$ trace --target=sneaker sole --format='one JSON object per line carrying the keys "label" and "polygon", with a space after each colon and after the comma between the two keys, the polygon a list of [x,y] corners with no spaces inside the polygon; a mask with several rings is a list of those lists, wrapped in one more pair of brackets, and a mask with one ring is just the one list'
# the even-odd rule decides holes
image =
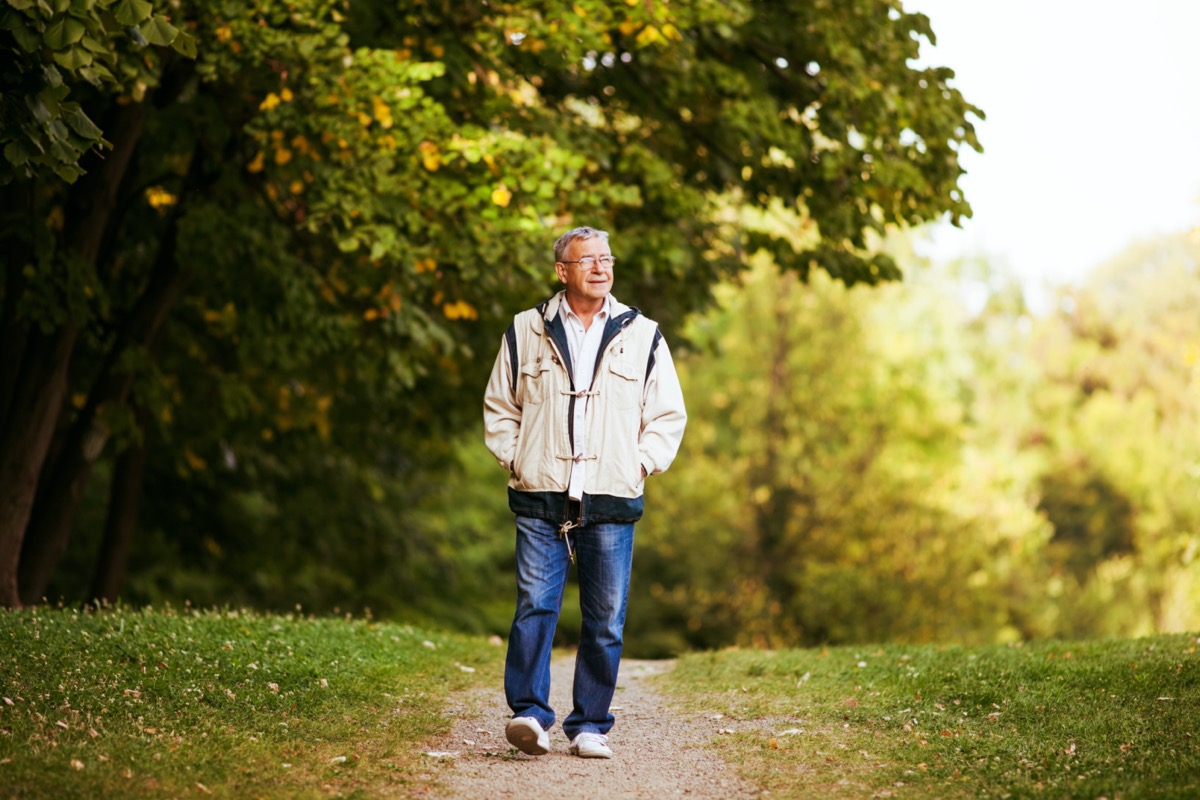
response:
{"label": "sneaker sole", "polygon": [[531,755],[542,755],[548,753],[549,749],[539,743],[539,736],[531,730],[522,726],[506,730],[506,737],[508,742],[524,753]]}
{"label": "sneaker sole", "polygon": [[582,758],[589,758],[612,759],[612,753],[588,753],[576,751],[573,751],[573,754]]}

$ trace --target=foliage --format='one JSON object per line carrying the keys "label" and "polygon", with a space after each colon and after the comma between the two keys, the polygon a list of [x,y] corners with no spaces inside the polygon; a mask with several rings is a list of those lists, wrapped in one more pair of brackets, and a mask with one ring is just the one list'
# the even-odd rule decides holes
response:
{"label": "foliage", "polygon": [[1199,700],[1195,635],[1175,635],[1133,640],[1046,642],[973,649],[941,646],[842,647],[805,650],[704,652],[684,657],[668,679],[672,691],[685,707],[712,720],[709,724],[727,735],[717,737],[717,752],[775,797],[860,797],[900,791],[913,797],[1188,797],[1200,790],[1200,748],[1191,733],[1194,706]]}
{"label": "foliage", "polygon": [[439,712],[449,694],[498,677],[500,651],[474,640],[363,620],[261,615],[244,611],[142,610],[120,608],[94,614],[48,609],[0,613],[0,670],[4,700],[0,707],[0,774],[6,787],[21,796],[176,796],[210,792],[222,796],[323,796],[328,792],[365,792],[377,796],[428,790],[427,765],[415,748],[420,741],[447,729],[450,719]]}
{"label": "foliage", "polygon": [[[585,222],[611,228],[626,271],[624,299],[650,307],[669,330],[708,299],[711,285],[745,268],[749,254],[765,248],[800,275],[822,267],[848,283],[897,277],[892,264],[866,250],[866,232],[970,210],[956,188],[958,147],[977,147],[971,121],[980,114],[949,85],[951,71],[909,66],[931,33],[927,19],[886,0],[833,4],[500,4],[339,2],[172,4],[170,19],[141,0],[111,4],[9,4],[4,20],[53,26],[63,13],[91,31],[70,45],[100,41],[113,82],[88,85],[87,65],[63,77],[63,89],[113,142],[102,162],[79,141],[81,179],[69,186],[36,160],[26,160],[0,233],[14,255],[3,279],[4,370],[0,409],[12,407],[0,448],[0,592],[15,603],[10,567],[19,549],[25,603],[45,593],[94,466],[113,477],[113,497],[129,473],[116,456],[145,445],[148,481],[172,497],[207,497],[189,521],[152,499],[145,525],[172,540],[208,530],[222,552],[237,552],[239,498],[254,497],[256,509],[309,507],[316,492],[302,481],[346,473],[326,518],[344,517],[364,501],[354,487],[384,486],[393,509],[363,525],[363,538],[392,542],[379,552],[410,554],[434,545],[393,539],[420,535],[404,511],[420,503],[419,469],[431,473],[447,462],[445,439],[476,415],[478,387],[507,318],[549,290],[548,244],[564,227]],[[821,238],[739,227],[723,211],[731,206],[789,209]],[[313,553],[319,534],[288,514],[253,514],[279,538]],[[182,51],[136,50],[109,21],[132,15],[151,46],[168,41]],[[54,52],[22,49],[11,82],[42,75]],[[107,530],[129,530],[132,504],[111,502]],[[77,576],[62,576],[68,594],[88,593]],[[207,534],[171,545],[178,552],[194,552]],[[348,532],[341,549],[351,551],[361,541]]]}
{"label": "foliage", "polygon": [[805,285],[765,264],[722,295],[719,309],[698,318],[687,331],[697,350],[679,359],[691,420],[677,466],[652,487],[637,560],[647,578],[637,603],[649,606],[649,625],[677,632],[659,643],[667,651],[739,642],[763,645],[865,641],[981,641],[1021,635],[1013,608],[1046,531],[1025,501],[1032,479],[999,443],[976,435],[972,394],[980,388],[953,285],[927,273],[908,284],[863,294],[814,277]]}
{"label": "foliage", "polygon": [[1037,416],[1025,432],[1028,449],[1044,460],[1043,507],[1057,530],[1049,552],[1053,573],[1047,585],[1061,611],[1054,628],[1066,635],[1187,630],[1197,624],[1200,533],[1200,449],[1200,420],[1194,402],[1200,379],[1200,326],[1193,311],[1200,299],[1200,242],[1194,234],[1164,237],[1132,248],[1096,270],[1083,287],[1062,293],[1057,311],[1033,332],[1028,357],[1042,379],[1041,390],[1029,398]]}
{"label": "foliage", "polygon": [[0,13],[0,29],[9,34],[0,41],[0,60],[6,65],[0,73],[0,118],[4,122],[0,135],[5,157],[0,163],[0,184],[51,172],[69,184],[84,173],[79,161],[93,148],[112,148],[80,102],[93,96],[89,89],[125,95],[138,103],[156,82],[164,54],[148,47],[169,47],[186,57],[196,57],[196,40],[188,33],[178,29],[147,0],[9,0]]}

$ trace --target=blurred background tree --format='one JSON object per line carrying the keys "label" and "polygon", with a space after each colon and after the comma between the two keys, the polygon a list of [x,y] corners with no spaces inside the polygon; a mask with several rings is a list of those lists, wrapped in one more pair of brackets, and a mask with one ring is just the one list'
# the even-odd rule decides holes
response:
{"label": "blurred background tree", "polygon": [[[1181,630],[1200,626],[1200,422],[1196,405],[1200,336],[1200,241],[1168,236],[1127,252],[1060,296],[1052,314],[1031,314],[1013,277],[989,263],[928,264],[898,228],[970,211],[957,187],[959,149],[976,146],[972,123],[980,114],[948,85],[952,71],[911,67],[929,21],[885,0],[774,4],[265,2],[255,6],[11,0],[0,9],[4,271],[0,280],[0,599],[10,605],[44,597],[359,610],[502,634],[512,614],[512,528],[503,477],[480,445],[479,402],[485,376],[510,316],[553,290],[550,244],[568,226],[587,223],[609,228],[620,262],[616,294],[662,322],[676,355],[692,418],[678,462],[648,486],[648,517],[639,525],[628,652],[656,656],[694,647],[881,641],[985,641]],[[567,598],[563,642],[577,610]]]}

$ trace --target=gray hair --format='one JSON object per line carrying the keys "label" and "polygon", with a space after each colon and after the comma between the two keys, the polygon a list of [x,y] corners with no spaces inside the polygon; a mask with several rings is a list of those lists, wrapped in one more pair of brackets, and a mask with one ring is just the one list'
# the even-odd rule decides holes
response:
{"label": "gray hair", "polygon": [[578,240],[586,240],[596,238],[600,238],[607,242],[609,235],[607,231],[584,226],[575,228],[565,233],[557,239],[554,245],[554,254],[556,262],[564,261],[571,243]]}

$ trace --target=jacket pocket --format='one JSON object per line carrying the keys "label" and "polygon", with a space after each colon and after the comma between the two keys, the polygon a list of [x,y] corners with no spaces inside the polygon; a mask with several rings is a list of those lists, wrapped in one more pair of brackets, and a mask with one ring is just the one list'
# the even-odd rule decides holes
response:
{"label": "jacket pocket", "polygon": [[621,360],[609,361],[607,367],[610,374],[607,384],[607,389],[610,395],[609,401],[615,408],[626,409],[638,408],[641,404],[641,385],[640,376],[634,365],[627,361]]}
{"label": "jacket pocket", "polygon": [[551,393],[552,387],[551,365],[549,361],[540,358],[520,365],[519,389],[523,404],[536,405],[543,403]]}

